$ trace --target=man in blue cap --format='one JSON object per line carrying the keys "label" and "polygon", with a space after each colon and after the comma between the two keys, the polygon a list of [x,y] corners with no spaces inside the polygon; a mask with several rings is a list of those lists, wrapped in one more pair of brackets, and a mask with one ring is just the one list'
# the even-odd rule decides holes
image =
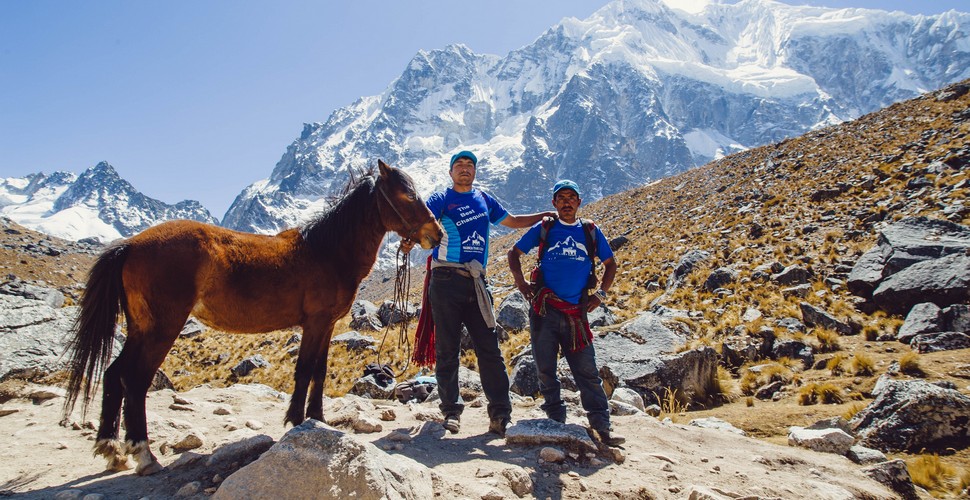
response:
{"label": "man in blue cap", "polygon": [[[545,399],[541,407],[549,418],[564,423],[566,419],[566,407],[560,395],[561,384],[557,374],[557,362],[560,350],[567,361],[580,393],[581,402],[591,427],[603,442],[610,446],[616,446],[626,441],[623,437],[611,432],[609,405],[596,364],[595,355],[587,314],[605,301],[616,274],[617,266],[611,249],[605,236],[592,222],[577,218],[581,202],[579,185],[570,180],[561,180],[554,185],[552,203],[558,214],[558,220],[538,223],[524,234],[508,253],[508,263],[517,288],[530,302],[530,333],[534,358],[538,373],[540,391]],[[523,276],[520,257],[537,247],[539,251],[537,269],[533,275],[535,283],[530,284]],[[588,291],[596,286],[595,257],[603,263],[604,271],[600,286],[593,294]]]}
{"label": "man in blue cap", "polygon": [[[443,425],[452,434],[460,430],[460,419],[464,406],[459,394],[458,373],[462,326],[466,326],[476,352],[483,390],[488,401],[489,431],[503,436],[511,418],[508,375],[496,332],[491,294],[487,290],[485,271],[488,259],[490,224],[516,228],[528,227],[546,216],[555,216],[554,212],[517,215],[510,214],[498,201],[485,192],[474,187],[478,159],[471,151],[461,151],[451,157],[450,171],[453,187],[429,195],[426,204],[441,223],[445,233],[439,245],[433,250],[426,293],[430,306],[433,323],[434,355],[438,393],[441,400],[439,406],[445,419]],[[402,242],[402,250],[407,251],[414,243]]]}

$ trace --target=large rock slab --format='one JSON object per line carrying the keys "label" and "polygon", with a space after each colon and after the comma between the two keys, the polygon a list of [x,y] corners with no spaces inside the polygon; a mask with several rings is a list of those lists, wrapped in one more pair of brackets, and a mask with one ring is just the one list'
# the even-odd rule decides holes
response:
{"label": "large rock slab", "polygon": [[[908,217],[888,226],[880,232],[877,244],[860,258],[848,276],[847,287],[853,294],[868,299],[873,298],[876,306],[897,314],[906,314],[914,304],[929,301],[944,307],[961,301],[952,299],[952,295],[959,295],[959,291],[952,291],[955,285],[946,283],[946,274],[958,277],[967,275],[967,264],[960,259],[953,262],[945,261],[925,269],[918,269],[919,273],[912,272],[896,279],[889,294],[884,290],[881,298],[875,299],[874,294],[892,277],[918,264],[943,259],[949,256],[965,256],[970,248],[970,228],[944,220],[938,220],[925,217]],[[915,287],[927,288],[932,296],[920,299],[918,292],[902,292]],[[917,274],[932,271],[934,276],[921,279]],[[966,300],[966,282],[963,287],[963,301]],[[914,285],[906,285],[910,281],[916,281]]]}
{"label": "large rock slab", "polygon": [[942,311],[940,307],[931,302],[926,302],[918,304],[911,308],[897,333],[897,340],[903,343],[909,344],[915,336],[925,333],[939,332],[942,325]]}
{"label": "large rock slab", "polygon": [[881,309],[894,314],[907,314],[914,305],[925,302],[931,302],[941,307],[967,302],[970,297],[970,256],[963,254],[952,254],[940,258],[918,262],[896,273],[882,281],[873,293],[872,302]]}
{"label": "large rock slab", "polygon": [[709,401],[715,386],[718,356],[714,348],[704,347],[672,355],[638,355],[637,345],[619,336],[611,334],[603,338],[603,344],[597,344],[597,360],[601,367],[600,374],[608,388],[617,387],[627,387],[639,393],[646,404],[658,403],[660,398],[666,397],[666,390],[675,391],[679,400],[683,402],[696,401],[700,402]]}
{"label": "large rock slab", "polygon": [[796,446],[811,449],[815,451],[845,455],[849,451],[853,444],[854,440],[852,436],[840,429],[835,428],[817,429],[810,429],[796,426],[792,426],[788,436],[788,442],[790,446]]}
{"label": "large rock slab", "polygon": [[316,420],[308,420],[288,432],[258,459],[226,478],[212,497],[216,499],[302,499],[306,498],[335,499],[357,498],[362,499],[421,499],[434,497],[431,470],[410,458],[399,455],[391,456],[369,443],[360,441],[344,433],[331,428]]}
{"label": "large rock slab", "polygon": [[949,448],[965,448],[970,442],[970,398],[955,390],[947,389],[922,381],[898,381],[882,376],[873,391],[875,399],[865,408],[856,414],[850,421],[855,434],[863,445],[883,451],[906,451],[918,453]]}
{"label": "large rock slab", "polygon": [[356,300],[351,307],[351,318],[350,327],[355,330],[362,331],[378,331],[382,329],[384,325],[378,315],[378,307],[371,302],[364,300]]}
{"label": "large rock slab", "polygon": [[[45,300],[27,298],[19,296],[0,294],[0,366],[0,380],[11,378],[36,379],[66,368],[68,358],[62,355],[67,347],[69,333],[72,327],[78,308],[74,307],[54,308]],[[120,352],[124,336],[117,332],[112,350],[112,357],[116,357]]]}
{"label": "large rock slab", "polygon": [[519,291],[514,291],[504,298],[501,304],[498,308],[496,316],[496,322],[508,330],[523,330],[529,328],[529,313],[530,307],[529,303]]}
{"label": "large rock slab", "polygon": [[620,334],[656,354],[673,353],[686,344],[689,336],[684,323],[670,319],[666,319],[656,314],[649,312],[643,312],[635,318],[624,323],[618,329]]}
{"label": "large rock slab", "polygon": [[535,419],[519,420],[507,429],[505,438],[507,443],[511,445],[539,446],[544,445],[557,445],[578,452],[595,452],[597,448],[596,443],[592,440],[584,427],[574,424],[566,424],[545,418]]}

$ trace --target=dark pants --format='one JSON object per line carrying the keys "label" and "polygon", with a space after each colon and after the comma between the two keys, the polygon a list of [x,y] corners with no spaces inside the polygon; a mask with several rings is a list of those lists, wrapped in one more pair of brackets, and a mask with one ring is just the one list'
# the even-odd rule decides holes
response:
{"label": "dark pants", "polygon": [[460,415],[464,408],[459,392],[458,374],[462,323],[468,329],[477,356],[483,390],[488,401],[487,411],[490,419],[503,419],[511,417],[511,404],[509,394],[510,383],[495,329],[488,327],[483,318],[476,297],[473,279],[446,267],[433,268],[429,286],[429,297],[435,328],[435,345],[437,386],[441,400],[439,407],[445,416]]}
{"label": "dark pants", "polygon": [[530,312],[530,333],[534,359],[537,367],[540,391],[545,399],[541,407],[549,418],[560,421],[566,421],[566,407],[561,397],[561,383],[557,374],[557,363],[560,349],[567,361],[579,391],[582,405],[586,411],[590,426],[595,430],[610,430],[609,405],[595,361],[595,350],[592,344],[576,352],[570,352],[569,346],[573,345],[567,315],[548,305],[546,316],[538,316],[534,311]]}

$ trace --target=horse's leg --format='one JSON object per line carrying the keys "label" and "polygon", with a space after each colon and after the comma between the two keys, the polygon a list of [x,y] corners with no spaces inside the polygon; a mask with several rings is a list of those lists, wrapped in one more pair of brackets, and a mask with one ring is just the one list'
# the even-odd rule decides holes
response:
{"label": "horse's leg", "polygon": [[[124,414],[126,434],[125,438],[128,451],[135,459],[137,463],[135,471],[139,475],[151,475],[164,469],[151,451],[148,440],[147,429],[146,402],[147,392],[156,373],[178,336],[181,327],[184,323],[184,319],[180,322],[172,322],[166,327],[160,327],[137,336],[136,351],[139,355],[129,363],[129,369],[121,376],[125,394]],[[131,329],[128,342],[131,342]]]}
{"label": "horse's leg", "polygon": [[[305,321],[303,325],[303,336],[294,374],[295,386],[284,422],[288,422],[295,426],[304,421],[304,405],[306,401],[308,387],[312,378],[317,371],[317,364],[321,352],[324,348],[322,344],[324,339],[323,333],[329,325],[332,332],[332,324],[329,319],[316,316]],[[311,415],[311,418],[322,417],[322,390],[318,410],[316,416]]]}
{"label": "horse's leg", "polygon": [[124,389],[121,382],[121,373],[125,371],[125,367],[132,351],[126,344],[116,360],[110,364],[103,377],[102,398],[102,407],[94,454],[105,456],[108,462],[107,469],[117,471],[129,469],[127,452],[123,443],[118,440],[118,435],[120,424],[119,418],[123,399],[123,393]]}
{"label": "horse's leg", "polygon": [[[323,421],[323,395],[327,371],[330,342],[321,342],[322,352],[318,355],[311,382],[307,408],[307,417]],[[332,333],[332,326],[331,330],[325,333],[323,339],[329,339]]]}

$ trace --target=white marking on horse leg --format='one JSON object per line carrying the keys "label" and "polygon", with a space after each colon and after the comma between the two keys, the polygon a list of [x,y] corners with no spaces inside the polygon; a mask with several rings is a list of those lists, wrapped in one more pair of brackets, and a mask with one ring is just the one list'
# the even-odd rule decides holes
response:
{"label": "white marking on horse leg", "polygon": [[122,471],[130,469],[127,455],[125,445],[119,441],[114,439],[100,439],[95,443],[94,452],[95,456],[101,455],[107,459],[107,470],[116,471]]}
{"label": "white marking on horse leg", "polygon": [[143,476],[151,475],[163,470],[163,466],[157,460],[155,456],[151,453],[149,445],[147,441],[143,441],[136,443],[129,441],[127,443],[129,453],[134,457],[137,464],[135,470],[136,474]]}

